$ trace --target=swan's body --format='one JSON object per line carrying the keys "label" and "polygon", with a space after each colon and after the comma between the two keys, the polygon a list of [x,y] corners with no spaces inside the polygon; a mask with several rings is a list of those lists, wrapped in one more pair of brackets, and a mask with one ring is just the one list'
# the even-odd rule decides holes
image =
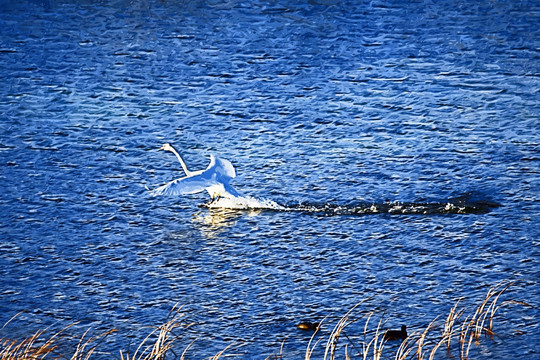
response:
{"label": "swan's body", "polygon": [[240,197],[240,195],[234,188],[230,186],[229,181],[237,175],[232,164],[228,160],[217,158],[211,155],[209,165],[205,170],[193,171],[189,170],[178,152],[169,144],[164,144],[159,150],[170,151],[174,153],[181,165],[187,177],[185,177],[174,180],[164,185],[152,190],[152,195],[180,195],[198,193],[206,190],[213,200],[221,198],[231,198]]}

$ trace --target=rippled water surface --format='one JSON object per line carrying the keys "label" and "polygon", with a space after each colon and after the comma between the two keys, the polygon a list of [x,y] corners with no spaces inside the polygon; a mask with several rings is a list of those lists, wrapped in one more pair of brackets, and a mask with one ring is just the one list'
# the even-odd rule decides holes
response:
{"label": "rippled water surface", "polygon": [[[210,357],[232,342],[230,353],[244,359],[263,359],[278,352],[284,338],[284,357],[302,360],[309,336],[294,327],[300,320],[339,316],[365,298],[358,315],[370,309],[386,314],[389,326],[425,327],[436,315],[445,315],[460,296],[472,303],[499,281],[517,281],[507,296],[538,306],[540,193],[539,83],[540,9],[536,1],[308,1],[47,1],[3,2],[0,6],[0,325],[21,311],[25,312],[0,334],[20,337],[47,325],[57,330],[76,320],[78,329],[119,329],[101,345],[97,358],[117,358],[119,349],[133,349],[147,333],[146,326],[161,324],[175,303],[184,304],[185,323],[192,323],[178,344],[180,350],[197,338],[188,353],[195,358]],[[242,194],[278,206],[271,209],[228,210],[204,207],[207,194],[154,198],[146,191],[182,175],[173,154],[156,151],[165,141],[175,144],[191,169],[204,169],[211,153],[230,160],[239,174],[231,183]],[[510,306],[500,311],[498,337],[482,345],[477,355],[487,359],[538,357],[538,310],[530,307]]]}

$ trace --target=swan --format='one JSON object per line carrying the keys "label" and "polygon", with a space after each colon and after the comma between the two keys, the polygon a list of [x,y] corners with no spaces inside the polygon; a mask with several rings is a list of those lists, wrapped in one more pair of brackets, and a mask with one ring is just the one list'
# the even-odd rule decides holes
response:
{"label": "swan", "polygon": [[172,181],[151,191],[152,196],[165,195],[181,195],[198,193],[206,190],[209,194],[211,198],[211,203],[221,198],[236,198],[241,196],[228,182],[237,175],[234,168],[230,161],[223,159],[214,157],[214,155],[210,155],[210,163],[205,170],[191,171],[189,170],[180,155],[171,144],[166,143],[158,150],[170,151],[176,156],[186,176]]}

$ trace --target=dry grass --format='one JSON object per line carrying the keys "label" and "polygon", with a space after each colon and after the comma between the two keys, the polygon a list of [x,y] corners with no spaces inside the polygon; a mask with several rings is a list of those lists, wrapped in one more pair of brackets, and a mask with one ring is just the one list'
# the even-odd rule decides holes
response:
{"label": "dry grass", "polygon": [[[180,337],[174,334],[174,330],[181,326],[180,320],[183,316],[181,312],[182,307],[178,307],[177,303],[171,311],[168,317],[168,321],[154,329],[140,344],[133,355],[120,351],[120,360],[165,360],[169,352],[173,352],[173,347],[175,343]],[[184,359],[186,353],[195,341],[194,340],[185,348],[180,359]],[[225,350],[222,351],[212,359],[218,359],[219,357]],[[189,324],[181,327],[185,328],[190,326],[193,324]],[[155,338],[152,343],[151,338]]]}
{"label": "dry grass", "polygon": [[[45,337],[46,330],[39,330],[29,337],[20,341],[5,339],[0,339],[0,360],[30,360],[50,358],[58,358],[59,356],[55,352],[58,348],[58,342],[67,329],[78,323],[73,323],[51,336]],[[72,355],[68,358],[71,360],[88,360],[93,354],[97,346],[96,341],[116,331],[113,329],[101,334],[87,338],[88,329],[82,336],[77,343]]]}
{"label": "dry grass", "polygon": [[45,331],[39,330],[31,336],[21,341],[2,339],[0,345],[1,348],[0,353],[0,359],[5,360],[13,360],[17,359],[22,360],[43,358],[56,349],[56,346],[54,345],[56,334],[51,337],[46,341],[40,344],[41,338]]}
{"label": "dry grass", "polygon": [[[396,360],[404,360],[411,359],[422,360],[426,359],[433,360],[441,347],[446,348],[446,357],[455,357],[454,352],[458,354],[460,360],[468,360],[473,344],[479,343],[483,335],[490,337],[494,336],[494,316],[502,306],[513,304],[529,306],[525,303],[513,300],[500,302],[500,298],[510,287],[512,283],[501,283],[489,289],[485,297],[470,313],[464,308],[459,308],[462,299],[458,300],[445,317],[436,318],[424,328],[413,332],[398,345],[392,345],[385,339],[383,327],[385,323],[383,315],[377,320],[374,312],[353,316],[360,304],[364,303],[367,299],[357,304],[338,320],[327,335],[322,334],[321,328],[327,319],[323,319],[311,337],[306,349],[304,359],[310,360],[316,348],[324,346],[323,360],[348,359],[355,358],[379,360],[392,357]],[[23,340],[0,339],[0,360],[26,360],[51,359],[90,360],[94,355],[99,341],[115,331],[114,329],[98,335],[89,336],[89,329],[73,344],[73,354],[60,353],[60,348],[66,349],[66,330],[77,323],[74,323],[49,336],[46,330],[40,330]],[[174,306],[166,322],[152,330],[144,339],[132,354],[120,350],[120,360],[165,360],[169,358],[184,360],[188,351],[197,339],[192,341],[179,356],[173,351],[180,336],[174,334],[178,328],[185,329],[193,324],[181,324],[181,307]],[[365,318],[362,340],[352,340],[346,333],[346,329],[353,323]],[[216,360],[222,357],[234,344],[230,344],[209,359]],[[270,356],[266,359],[284,359],[284,338],[278,355]],[[393,353],[382,354],[387,349]],[[14,319],[17,315],[3,326],[5,327]],[[343,349],[343,356],[338,356]]]}
{"label": "dry grass", "polygon": [[[499,300],[512,284],[508,283],[501,283],[489,289],[484,299],[474,308],[470,314],[464,317],[468,310],[459,306],[462,299],[459,299],[449,312],[444,321],[438,321],[438,316],[424,328],[410,334],[394,351],[393,356],[395,360],[415,359],[420,360],[428,359],[433,360],[441,347],[446,347],[447,351],[446,357],[454,357],[452,351],[457,350],[460,360],[469,359],[470,352],[473,344],[478,344],[483,335],[492,337],[494,334],[493,325],[495,313],[503,306],[511,304],[531,306],[523,302],[510,300],[500,303]],[[357,350],[356,358],[380,360],[384,349],[387,344],[386,340],[381,335],[385,332],[380,330],[385,321],[381,317],[374,331],[369,331],[370,322],[375,313],[368,313],[364,328],[364,339],[361,343],[361,350]],[[326,345],[324,359],[334,360],[338,340],[346,327],[351,323],[352,312],[353,308],[342,317],[330,333]],[[313,353],[315,346],[321,342],[322,338],[318,339],[314,346],[310,346],[318,332],[314,332],[304,359],[309,360]],[[349,359],[351,355],[347,351],[350,344],[345,344],[345,359]],[[457,340],[457,349],[453,348],[453,340]]]}

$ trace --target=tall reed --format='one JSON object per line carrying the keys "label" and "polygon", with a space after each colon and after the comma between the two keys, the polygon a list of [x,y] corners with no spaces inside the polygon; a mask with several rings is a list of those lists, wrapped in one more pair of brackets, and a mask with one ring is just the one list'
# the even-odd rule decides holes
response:
{"label": "tall reed", "polygon": [[[467,308],[459,308],[462,299],[458,300],[445,317],[437,317],[423,328],[421,327],[414,331],[398,345],[391,347],[384,335],[383,327],[386,321],[383,316],[378,316],[372,311],[357,315],[359,305],[368,299],[359,302],[342,316],[327,335],[322,334],[322,328],[327,318],[321,321],[308,342],[304,357],[305,360],[311,360],[316,348],[324,344],[323,360],[337,360],[339,350],[344,350],[343,359],[357,358],[378,360],[392,356],[395,360],[426,360],[434,360],[440,347],[446,347],[447,357],[452,357],[452,351],[457,350],[460,360],[468,360],[473,344],[479,343],[483,335],[491,337],[495,335],[494,326],[494,316],[501,307],[510,304],[531,306],[524,302],[512,300],[500,301],[501,296],[511,287],[512,283],[500,283],[489,289],[483,300],[469,313]],[[5,338],[0,339],[0,360],[21,360],[54,359],[61,358],[73,360],[92,360],[101,340],[113,333],[115,329],[89,337],[90,330],[85,331],[72,348],[71,354],[60,353],[61,349],[66,349],[67,329],[78,323],[74,323],[51,335],[46,335],[47,330],[39,330],[30,336],[21,340],[16,340]],[[172,358],[183,360],[197,339],[191,341],[179,356],[173,351],[182,336],[175,334],[180,327],[184,329],[194,324],[182,324],[182,308],[175,305],[171,311],[166,322],[152,330],[140,343],[133,354],[119,350],[120,360],[164,360]],[[365,317],[362,340],[352,340],[347,334],[350,325]],[[209,359],[216,360],[222,357],[226,351],[232,348],[235,344],[230,344]],[[278,355],[270,356],[266,359],[285,359],[283,339]],[[388,348],[395,354],[383,354]],[[16,315],[3,326],[5,327],[18,316]],[[376,326],[372,321],[375,317],[379,318]],[[236,357],[233,353],[227,357]],[[342,344],[344,338],[347,342]]]}
{"label": "tall reed", "polygon": [[[0,360],[30,360],[50,358],[56,358],[59,356],[56,352],[58,349],[58,342],[67,329],[78,323],[73,323],[48,337],[44,337],[46,330],[39,330],[29,337],[20,341],[5,339],[7,338],[0,339]],[[87,338],[89,330],[85,331],[75,347],[72,355],[68,358],[71,360],[88,360],[92,356],[98,345],[94,343],[112,333],[116,330],[112,329],[101,334]]]}
{"label": "tall reed", "polygon": [[[470,314],[464,317],[467,312],[466,308],[458,308],[462,299],[458,300],[450,310],[444,322],[438,321],[438,316],[423,329],[413,332],[401,342],[394,354],[394,360],[403,360],[410,359],[423,360],[427,358],[431,360],[435,359],[438,351],[441,347],[445,346],[447,350],[447,356],[452,357],[452,340],[457,339],[460,360],[465,360],[469,358],[473,343],[479,343],[482,335],[494,336],[493,321],[495,314],[500,307],[511,304],[530,306],[524,302],[512,300],[499,303],[499,299],[513,283],[500,283],[489,289],[485,297],[473,310]],[[381,359],[383,350],[387,343],[384,338],[380,339],[381,333],[381,327],[384,322],[382,316],[374,331],[368,331],[369,325],[374,313],[370,312],[366,315],[367,319],[364,326],[364,339],[361,343],[361,348],[356,355],[365,360],[371,357],[375,360]],[[334,359],[337,343],[346,326],[351,323],[352,308],[342,317],[328,336],[323,360],[327,360],[327,354],[330,360]],[[315,346],[321,342],[322,338],[318,339],[314,346],[308,346],[305,356],[305,360],[311,359]],[[317,333],[316,331],[309,343],[312,343]],[[346,344],[346,350],[351,345],[355,348],[354,344]],[[346,351],[345,358],[349,358],[350,354]]]}
{"label": "tall reed", "polygon": [[[182,308],[176,304],[169,314],[169,320],[156,328],[147,335],[140,344],[132,355],[126,352],[125,354],[120,350],[120,360],[164,360],[173,347],[179,336],[173,335],[173,331],[180,326],[180,318],[184,316],[180,312]],[[182,358],[183,358],[187,350],[193,343],[193,341],[184,351],[182,354]],[[148,341],[155,336],[155,340],[152,342]]]}

